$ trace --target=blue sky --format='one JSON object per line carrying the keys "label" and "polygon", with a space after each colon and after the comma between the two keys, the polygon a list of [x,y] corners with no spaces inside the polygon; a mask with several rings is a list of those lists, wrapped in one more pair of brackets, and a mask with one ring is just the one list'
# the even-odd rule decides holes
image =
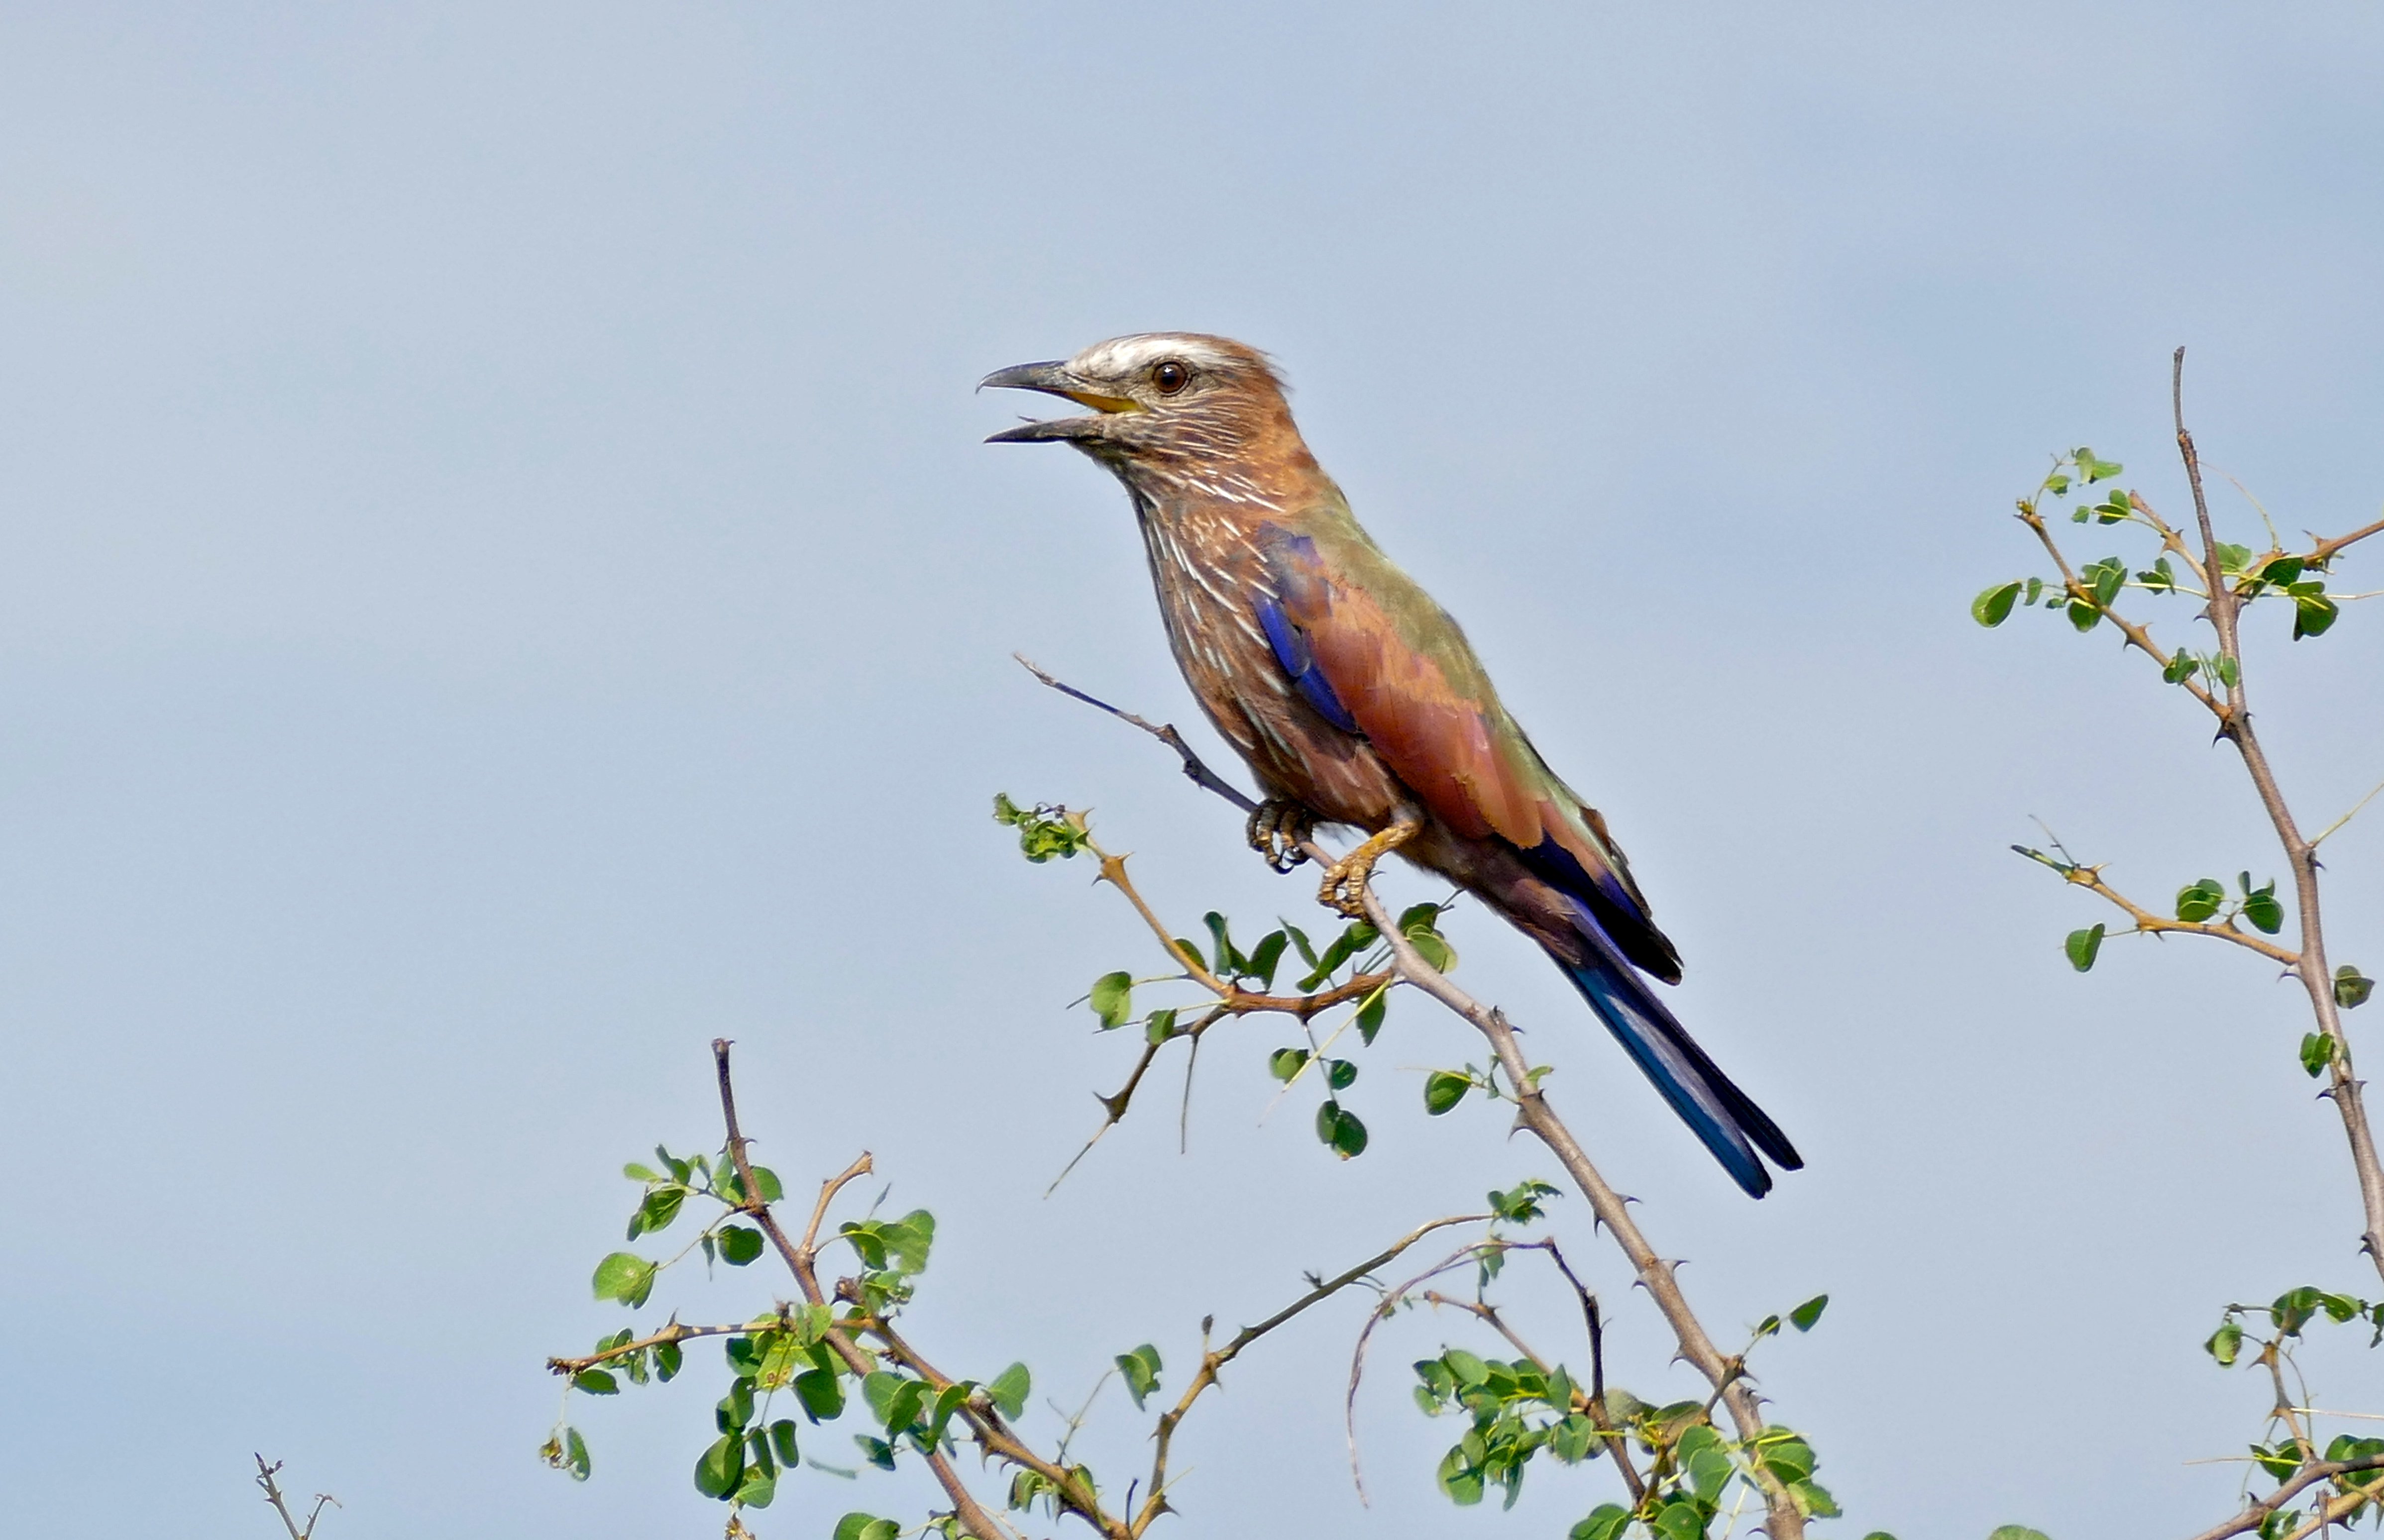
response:
{"label": "blue sky", "polygon": [[[969,389],[987,370],[1133,329],[1215,329],[1274,353],[1311,442],[1380,540],[1461,619],[1543,751],[1608,814],[1689,970],[1679,1011],[1804,1147],[1811,1166],[1758,1206],[1731,1188],[1528,947],[1467,916],[1462,979],[1525,1023],[1559,1098],[1722,1334],[1827,1289],[1822,1328],[1766,1352],[1776,1412],[1814,1438],[1855,1534],[1962,1538],[2013,1519],[2074,1537],[2200,1528],[2229,1507],[2247,1440],[2265,1397],[2198,1353],[2222,1303],[2365,1274],[2338,1125],[2293,1062],[2294,997],[2245,958],[2138,942],[2076,976],[2058,938],[2100,914],[2005,850],[2043,820],[2142,894],[2273,863],[2231,753],[2108,644],[2048,620],[1980,632],[1967,600],[2030,563],[2009,507],[2059,448],[2090,442],[2172,510],[2166,369],[2179,342],[2203,453],[2293,530],[2377,516],[2383,28],[2366,6],[1615,7],[711,6],[10,6],[0,94],[0,1038],[17,1161],[0,1301],[19,1331],[0,1432],[16,1525],[260,1535],[248,1451],[343,1499],[322,1535],[702,1533],[719,1518],[685,1480],[709,1422],[702,1385],[577,1406],[599,1474],[577,1487],[536,1465],[555,1397],[540,1362],[618,1323],[585,1284],[629,1207],[621,1161],[714,1139],[705,1042],[738,1038],[751,1122],[790,1182],[874,1150],[897,1203],[943,1219],[916,1335],[975,1372],[1024,1357],[1065,1397],[1141,1340],[1184,1362],[1201,1315],[1249,1320],[1409,1225],[1550,1165],[1480,1108],[1427,1122],[1417,1073],[1471,1049],[1459,1025],[1401,1009],[1352,1093],[1375,1148],[1345,1166],[1270,1099],[1268,1025],[1211,1044],[1182,1156],[1167,1116],[1132,1121],[1045,1199],[1131,1055],[1068,1005],[1096,974],[1147,962],[1129,916],[1074,869],[1024,867],[985,813],[993,791],[1088,805],[1170,914],[1295,913],[1301,901],[1146,744],[1026,680],[1013,648],[1120,703],[1189,725],[1122,496],[1074,456],[979,445],[1016,405]],[[1602,1469],[1534,1479],[1515,1516],[1448,1510],[1429,1480],[1450,1430],[1417,1415],[1398,1378],[1462,1325],[1402,1322],[1359,1411],[1374,1506],[1351,1496],[1337,1419],[1357,1306],[1268,1342],[1187,1433],[1181,1533],[1556,1534],[1605,1493]],[[2319,645],[2254,637],[2254,681],[2288,791],[2320,824],[2378,779],[2378,623],[2356,612]],[[2384,844],[2360,822],[2333,849],[2333,950],[2384,962]],[[819,1534],[848,1507],[921,1508],[915,1487],[812,1479],[755,1521],[764,1535]],[[1624,1384],[1672,1387],[1654,1318],[1606,1263]],[[2318,1356],[2322,1404],[2384,1405],[2373,1360]],[[1085,1447],[1122,1470],[1143,1435],[1111,1389]],[[761,1284],[738,1275],[673,1296],[689,1317],[751,1309]]]}

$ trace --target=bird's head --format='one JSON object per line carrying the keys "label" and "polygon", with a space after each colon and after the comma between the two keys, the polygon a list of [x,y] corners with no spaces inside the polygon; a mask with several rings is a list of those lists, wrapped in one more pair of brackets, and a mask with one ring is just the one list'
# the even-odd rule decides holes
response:
{"label": "bird's head", "polygon": [[1313,468],[1293,424],[1280,380],[1262,354],[1231,339],[1194,333],[1148,333],[1117,338],[1089,346],[1067,360],[1014,366],[987,376],[978,388],[1028,389],[1063,397],[1092,409],[1088,414],[1030,422],[989,436],[988,442],[1064,441],[1110,465],[1124,477],[1232,461],[1246,466],[1295,460]]}

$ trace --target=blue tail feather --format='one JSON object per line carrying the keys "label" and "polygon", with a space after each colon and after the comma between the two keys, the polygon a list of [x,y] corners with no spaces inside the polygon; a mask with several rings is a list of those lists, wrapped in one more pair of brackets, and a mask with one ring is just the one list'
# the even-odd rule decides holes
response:
{"label": "blue tail feather", "polygon": [[1688,1035],[1584,908],[1575,902],[1591,956],[1578,964],[1550,953],[1639,1067],[1738,1185],[1752,1197],[1761,1198],[1773,1185],[1761,1155],[1787,1170],[1801,1168],[1801,1158],[1776,1125],[1743,1091],[1728,1079]]}

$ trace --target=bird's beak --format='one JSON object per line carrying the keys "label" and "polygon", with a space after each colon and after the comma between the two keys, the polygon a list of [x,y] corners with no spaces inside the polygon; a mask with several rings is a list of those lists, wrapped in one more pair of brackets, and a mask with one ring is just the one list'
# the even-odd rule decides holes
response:
{"label": "bird's beak", "polygon": [[1137,402],[1102,393],[1072,373],[1063,362],[1052,361],[1020,365],[994,372],[984,379],[978,388],[1024,389],[1061,396],[1094,409],[1096,415],[1031,422],[989,436],[987,442],[1027,442],[1100,437],[1100,422],[1105,416],[1143,410]]}

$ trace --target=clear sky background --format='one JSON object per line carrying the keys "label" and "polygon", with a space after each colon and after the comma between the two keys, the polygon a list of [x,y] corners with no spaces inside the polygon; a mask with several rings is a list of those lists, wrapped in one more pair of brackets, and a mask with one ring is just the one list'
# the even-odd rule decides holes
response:
{"label": "clear sky background", "polygon": [[[1314,1143],[1304,1092],[1268,1116],[1270,1024],[1211,1039],[1182,1155],[1161,1095],[1044,1199],[1135,1051],[1068,1005],[1099,972],[1151,965],[1129,914],[1080,867],[1028,868],[986,813],[994,791],[1088,805],[1170,915],[1301,913],[1310,881],[1273,878],[1150,745],[1027,680],[1013,648],[1117,702],[1189,725],[1122,494],[1062,450],[980,446],[1020,404],[970,391],[986,371],[1139,329],[1217,329],[1276,354],[1310,441],[1381,540],[1461,619],[1543,751],[1609,815],[1690,968],[1678,1010],[1810,1159],[1760,1205],[1732,1189],[1544,962],[1476,914],[1454,920],[1466,983],[1524,1023],[1558,1097],[1722,1335],[1826,1289],[1820,1329],[1764,1349],[1762,1380],[1862,1532],[1955,1540],[2021,1520],[2064,1539],[2193,1531],[2230,1509],[2241,1465],[2266,1394],[2198,1351],[2222,1304],[2306,1282],[2372,1290],[2338,1124],[2294,1062],[2303,1008],[2248,956],[2137,941],[2080,978],[2058,942],[2102,913],[2006,851],[2042,818],[2142,895],[2277,863],[2230,751],[2110,643],[2036,615],[1982,633],[1967,600],[2032,565],[2009,507],[2061,447],[2090,442],[2173,512],[2167,359],[2181,342],[2204,453],[2295,531],[2376,516],[2384,389],[2384,25],[2371,6],[9,6],[0,15],[0,1057],[12,1172],[0,1261],[0,1466],[12,1533],[265,1536],[249,1451],[342,1498],[322,1538],[714,1534],[722,1513],[688,1484],[720,1376],[576,1407],[598,1474],[577,1486],[536,1463],[557,1397],[540,1364],[627,1320],[587,1294],[634,1195],[620,1161],[717,1139],[705,1043],[733,1036],[763,1155],[799,1186],[872,1149],[893,1194],[944,1222],[914,1335],[959,1372],[1030,1360],[1043,1393],[1075,1400],[1114,1352],[1154,1340],[1179,1385],[1200,1316],[1254,1320],[1325,1270],[1552,1162],[1478,1104],[1428,1122],[1416,1072],[1480,1054],[1457,1024],[1402,1006],[1350,1095],[1375,1148],[1344,1165]],[[1266,1342],[1187,1428],[1175,1534],[1549,1535],[1609,1493],[1606,1468],[1534,1474],[1517,1514],[1450,1509],[1429,1479],[1454,1430],[1416,1413],[1403,1366],[1471,1333],[1425,1317],[1392,1328],[1359,1408],[1374,1506],[1352,1497],[1337,1422],[1357,1299]],[[2384,775],[2384,615],[2355,611],[2320,645],[2257,623],[2253,676],[2288,791],[2320,824]],[[1574,1198],[1557,1220],[1611,1301],[1619,1380],[1649,1397],[1690,1385]],[[2333,848],[2333,950],[2384,967],[2384,813]],[[848,1509],[922,1512],[910,1479],[804,1476],[755,1527],[816,1537]],[[1079,1448],[1121,1485],[1144,1433],[1112,1386]],[[2378,1361],[2356,1351],[2315,1358],[2320,1404],[2384,1410]],[[755,1309],[760,1272],[665,1289],[690,1320]],[[1562,1299],[1521,1286],[1519,1322],[1578,1359]]]}

